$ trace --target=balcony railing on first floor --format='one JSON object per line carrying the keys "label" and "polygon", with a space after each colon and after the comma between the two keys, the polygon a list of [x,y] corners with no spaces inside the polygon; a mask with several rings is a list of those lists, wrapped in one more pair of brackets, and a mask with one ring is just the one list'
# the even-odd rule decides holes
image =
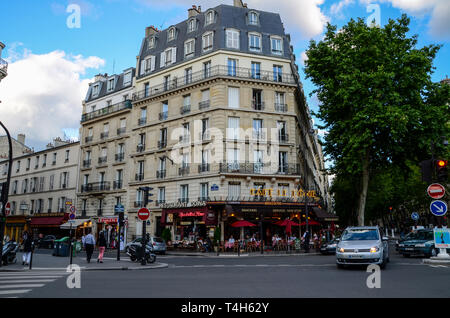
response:
{"label": "balcony railing on first floor", "polygon": [[261,101],[258,101],[252,100],[252,109],[261,111],[265,109],[265,103]]}
{"label": "balcony railing on first floor", "polygon": [[210,100],[206,100],[206,101],[199,102],[199,110],[201,110],[206,109],[210,107]]}
{"label": "balcony railing on first floor", "polygon": [[99,157],[98,160],[98,164],[103,164],[107,163],[107,157],[105,156],[103,157]]}
{"label": "balcony railing on first floor", "polygon": [[91,142],[92,142],[93,138],[93,136],[87,136],[86,138],[85,136],[85,141],[86,143]]}
{"label": "balcony railing on first floor", "polygon": [[158,179],[162,179],[166,178],[166,170],[157,170],[156,173],[156,178]]}
{"label": "balcony railing on first floor", "polygon": [[91,164],[91,159],[87,159],[89,160],[83,160],[83,168],[89,168]]}
{"label": "balcony railing on first floor", "polygon": [[187,77],[174,78],[168,82],[164,82],[160,84],[138,92],[133,94],[133,100],[136,101],[151,97],[158,94],[175,89],[183,88],[188,85],[194,84],[201,81],[216,77],[229,77],[243,79],[247,79],[257,81],[274,82],[291,84],[295,84],[295,79],[293,75],[286,73],[267,71],[260,71],[258,78],[255,77],[250,68],[241,68],[222,65],[217,65],[212,67],[211,67],[209,72],[199,71],[192,74],[192,77],[185,78]]}
{"label": "balcony railing on first floor", "polygon": [[143,205],[143,201],[135,201],[134,204],[135,209],[137,207],[141,207]]}
{"label": "balcony railing on first floor", "polygon": [[204,164],[200,164],[198,167],[198,172],[200,173],[205,172],[209,172],[210,170],[210,164],[206,163]]}
{"label": "balcony railing on first floor", "polygon": [[124,161],[124,153],[118,153],[116,154],[115,155],[115,160],[116,162],[120,162]]}
{"label": "balcony railing on first floor", "polygon": [[118,128],[117,131],[117,135],[120,136],[120,135],[125,133],[126,131],[126,127],[120,127],[122,128]]}
{"label": "balcony railing on first floor", "polygon": [[251,174],[255,174],[278,175],[282,174],[285,175],[300,175],[300,164],[286,164],[278,165],[263,163],[252,163],[244,162],[246,163],[236,162],[231,163],[220,163],[220,169],[219,167],[221,173],[228,173]]}
{"label": "balcony railing on first floor", "polygon": [[118,189],[122,189],[123,185],[123,181],[121,180],[116,180],[118,181],[114,181],[113,184],[113,188],[114,190]]}
{"label": "balcony railing on first floor", "polygon": [[110,189],[110,182],[104,181],[105,182],[100,182],[83,184],[81,187],[81,192],[94,192],[109,191]]}
{"label": "balcony railing on first floor", "polygon": [[147,120],[147,118],[146,117],[142,117],[138,119],[138,124],[139,126],[144,125],[146,124]]}
{"label": "balcony railing on first floor", "polygon": [[280,112],[287,112],[288,109],[287,104],[275,103],[275,111]]}
{"label": "balcony railing on first floor", "polygon": [[110,114],[124,109],[131,109],[132,107],[131,100],[127,100],[122,102],[100,109],[96,110],[92,112],[83,114],[80,122],[84,122],[92,119]]}
{"label": "balcony railing on first floor", "polygon": [[137,173],[135,176],[135,180],[138,181],[142,181],[144,178],[144,173]]}
{"label": "balcony railing on first floor", "polygon": [[184,165],[180,167],[179,168],[179,175],[181,176],[188,175],[190,173],[190,169],[189,165]]}
{"label": "balcony railing on first floor", "polygon": [[158,149],[162,149],[167,147],[167,140],[159,140],[158,143]]}
{"label": "balcony railing on first floor", "polygon": [[184,105],[186,106],[182,106],[180,109],[180,114],[183,115],[188,113],[192,110],[191,109],[190,105]]}

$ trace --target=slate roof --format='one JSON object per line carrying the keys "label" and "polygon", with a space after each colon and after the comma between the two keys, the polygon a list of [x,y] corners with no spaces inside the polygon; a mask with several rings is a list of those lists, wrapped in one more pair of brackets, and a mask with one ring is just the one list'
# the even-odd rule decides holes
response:
{"label": "slate roof", "polygon": [[[168,67],[160,68],[160,58],[162,52],[171,47],[177,47],[176,62],[169,67],[185,62],[184,53],[184,42],[195,37],[195,51],[194,56],[189,58],[190,59],[205,55],[218,50],[224,50],[254,54],[288,59],[290,60],[289,48],[290,44],[290,38],[285,32],[284,27],[279,14],[246,8],[236,7],[228,5],[220,5],[202,12],[195,17],[198,23],[196,31],[187,33],[189,18],[181,22],[155,34],[156,39],[156,43],[154,48],[149,49],[149,41],[151,37],[144,38],[141,45],[139,63],[148,56],[156,56],[156,61],[153,73]],[[240,30],[240,46],[239,50],[226,48],[226,28],[232,28]],[[249,51],[249,47],[248,32],[256,32],[261,34],[262,52]],[[202,35],[209,31],[214,31],[214,36],[213,49],[204,53],[202,51]],[[280,36],[283,40],[283,51],[282,55],[272,54],[271,49],[270,36]],[[259,25],[249,25],[247,15],[253,11],[259,15]],[[216,19],[214,23],[205,26],[206,15],[210,10],[214,10],[216,14]],[[176,39],[167,42],[168,32],[172,27],[176,27]],[[137,74],[137,78],[147,76],[149,73],[143,75]]]}
{"label": "slate roof", "polygon": [[[123,72],[119,74],[108,75],[106,80],[104,81],[98,81],[90,84],[86,97],[85,101],[88,102],[104,97],[109,95],[113,95],[118,92],[124,89],[126,89],[132,87],[133,79],[134,78],[136,69],[134,68],[128,68]],[[114,90],[110,92],[107,92],[107,80],[112,77],[115,76],[117,81]],[[123,86],[124,78],[124,74],[130,69],[132,70],[131,79],[132,79],[131,84],[127,85],[128,86]],[[96,83],[100,83],[100,87],[98,96],[94,97],[92,97],[92,88]]]}

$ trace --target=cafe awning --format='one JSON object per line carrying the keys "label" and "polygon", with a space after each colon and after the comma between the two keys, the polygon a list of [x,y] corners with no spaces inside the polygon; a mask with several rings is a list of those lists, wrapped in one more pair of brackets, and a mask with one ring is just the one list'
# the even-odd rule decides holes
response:
{"label": "cafe awning", "polygon": [[[76,229],[77,227],[81,225],[85,222],[88,222],[92,220],[88,219],[74,219],[72,225],[72,229]],[[62,229],[70,229],[70,222],[68,222],[63,224],[59,227]]]}
{"label": "cafe awning", "polygon": [[318,219],[322,221],[338,221],[339,219],[337,215],[331,214],[317,207],[312,207],[313,211]]}
{"label": "cafe awning", "polygon": [[58,227],[67,219],[63,216],[59,217],[33,217],[31,220],[31,227]]}

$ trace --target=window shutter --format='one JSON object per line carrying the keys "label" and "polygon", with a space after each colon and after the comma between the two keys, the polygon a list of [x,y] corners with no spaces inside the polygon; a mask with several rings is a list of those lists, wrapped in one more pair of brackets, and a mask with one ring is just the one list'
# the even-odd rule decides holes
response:
{"label": "window shutter", "polygon": [[63,173],[60,173],[60,179],[59,188],[63,187],[62,186],[62,181]]}
{"label": "window shutter", "polygon": [[177,48],[175,47],[173,48],[172,49],[172,64],[176,63],[176,54]]}
{"label": "window shutter", "polygon": [[229,107],[232,108],[239,108],[239,88],[229,87],[228,89]]}
{"label": "window shutter", "polygon": [[141,60],[140,73],[140,75],[143,75],[145,72],[145,60]]}
{"label": "window shutter", "polygon": [[160,68],[163,68],[165,64],[165,52],[161,52],[160,59]]}
{"label": "window shutter", "polygon": [[153,56],[151,58],[151,71],[154,71],[155,70],[156,58],[157,57]]}

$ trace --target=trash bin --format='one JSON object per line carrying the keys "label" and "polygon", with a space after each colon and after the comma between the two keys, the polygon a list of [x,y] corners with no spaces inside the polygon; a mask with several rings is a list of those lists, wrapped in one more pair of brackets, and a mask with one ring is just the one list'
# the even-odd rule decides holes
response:
{"label": "trash bin", "polygon": [[55,240],[55,249],[53,255],[56,256],[61,256],[65,257],[69,256],[70,246],[69,237],[64,237],[58,240]]}

